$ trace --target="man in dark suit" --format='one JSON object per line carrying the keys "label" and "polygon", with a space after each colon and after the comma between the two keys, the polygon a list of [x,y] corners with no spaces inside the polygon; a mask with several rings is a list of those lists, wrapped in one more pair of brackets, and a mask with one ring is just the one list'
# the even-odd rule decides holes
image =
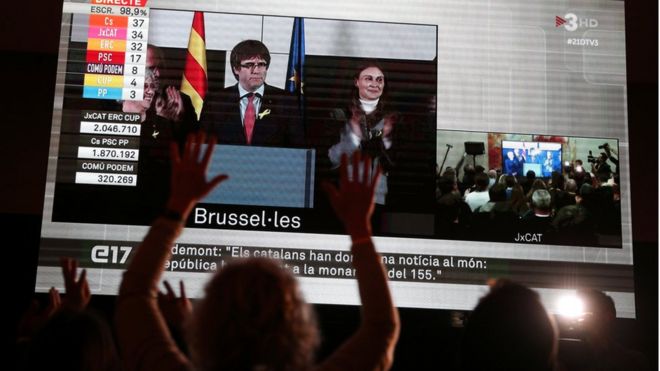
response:
{"label": "man in dark suit", "polygon": [[210,92],[206,98],[200,119],[201,124],[208,132],[217,136],[219,143],[228,144],[281,147],[304,147],[304,133],[296,97],[265,83],[270,61],[270,55],[267,48],[262,42],[255,40],[245,40],[236,45],[231,51],[230,60],[233,73],[239,83],[218,92]]}

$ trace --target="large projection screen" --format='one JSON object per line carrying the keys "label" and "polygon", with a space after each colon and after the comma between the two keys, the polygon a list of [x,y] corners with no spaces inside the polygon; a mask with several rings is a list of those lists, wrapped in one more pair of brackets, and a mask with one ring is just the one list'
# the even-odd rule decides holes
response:
{"label": "large projection screen", "polygon": [[[388,270],[395,303],[401,307],[470,310],[487,290],[487,278],[508,277],[537,289],[549,311],[558,312],[558,299],[584,286],[603,290],[615,300],[618,317],[635,318],[627,109],[624,4],[618,1],[445,1],[371,2],[307,0],[248,3],[207,0],[186,1],[148,0],[148,12],[135,16],[146,21],[144,40],[162,52],[161,85],[180,86],[194,13],[203,12],[209,95],[236,84],[228,53],[241,40],[256,39],[268,46],[271,56],[266,83],[285,89],[294,18],[304,19],[305,59],[303,120],[306,144],[294,148],[218,145],[211,172],[232,171],[237,179],[198,204],[176,245],[163,277],[169,280],[184,279],[191,297],[201,297],[208,276],[228,259],[243,256],[269,256],[279,259],[300,279],[306,300],[320,304],[359,304],[357,287],[350,264],[349,241],[334,218],[318,184],[336,175],[328,158],[332,135],[326,135],[327,127],[337,127],[336,107],[341,107],[353,82],[352,71],[362,62],[376,59],[386,72],[388,88],[400,114],[399,156],[387,180],[387,198],[378,209],[379,224],[374,240]],[[159,193],[159,184],[150,179],[153,168],[145,166],[144,136],[132,129],[147,130],[138,118],[122,114],[122,96],[106,100],[99,90],[88,90],[91,84],[89,56],[92,32],[103,33],[90,17],[92,5],[85,1],[64,1],[36,291],[63,286],[58,258],[71,255],[86,269],[93,294],[116,295],[123,271],[158,210],[148,197]],[[436,199],[436,166],[473,163],[489,170],[504,166],[502,143],[561,143],[555,155],[567,167],[580,159],[588,172],[590,155],[598,156],[606,142],[616,156],[617,192],[616,223],[585,238],[556,238],[515,230],[491,234],[491,229],[473,226],[469,234],[449,238],[438,222]],[[484,153],[465,155],[469,143],[483,143]]]}

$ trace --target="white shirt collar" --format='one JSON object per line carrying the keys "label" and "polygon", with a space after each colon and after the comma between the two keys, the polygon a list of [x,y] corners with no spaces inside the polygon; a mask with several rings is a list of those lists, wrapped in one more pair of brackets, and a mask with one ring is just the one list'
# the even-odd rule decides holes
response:
{"label": "white shirt collar", "polygon": [[[246,90],[242,87],[240,83],[238,83],[239,97],[243,97],[247,94],[248,94],[252,92]],[[252,93],[258,94],[262,97],[264,96],[265,86],[265,84],[262,84],[257,90]]]}
{"label": "white shirt collar", "polygon": [[375,110],[379,101],[379,99],[371,100],[365,100],[360,98],[359,100],[362,108],[366,114],[369,114]]}

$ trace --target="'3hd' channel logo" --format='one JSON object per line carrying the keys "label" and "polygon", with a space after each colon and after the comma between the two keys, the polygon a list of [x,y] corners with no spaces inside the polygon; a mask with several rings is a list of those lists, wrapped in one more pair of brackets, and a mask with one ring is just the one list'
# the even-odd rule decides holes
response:
{"label": "'3hd' channel logo", "polygon": [[563,26],[566,30],[571,32],[575,31],[579,28],[594,28],[598,27],[599,23],[597,19],[593,18],[582,17],[578,17],[575,13],[568,13],[562,17],[558,16],[555,17],[555,27],[559,27]]}

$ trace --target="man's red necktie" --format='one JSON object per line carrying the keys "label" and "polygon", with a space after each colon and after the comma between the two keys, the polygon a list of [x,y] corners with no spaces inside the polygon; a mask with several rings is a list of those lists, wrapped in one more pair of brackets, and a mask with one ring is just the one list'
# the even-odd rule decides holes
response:
{"label": "man's red necktie", "polygon": [[248,98],[248,104],[245,112],[244,119],[244,125],[247,143],[248,145],[251,144],[252,136],[254,128],[256,117],[254,102],[254,95],[250,95]]}

